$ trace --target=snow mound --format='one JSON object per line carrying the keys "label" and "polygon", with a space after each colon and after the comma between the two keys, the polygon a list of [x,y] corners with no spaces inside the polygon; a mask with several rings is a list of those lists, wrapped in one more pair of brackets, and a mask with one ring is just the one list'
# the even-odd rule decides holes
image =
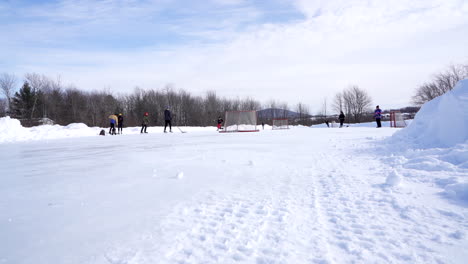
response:
{"label": "snow mound", "polygon": [[420,110],[416,115],[414,121],[406,128],[396,132],[390,141],[393,143],[402,142],[422,148],[451,147],[464,142],[468,141],[468,78],[458,82],[454,89],[424,104]]}
{"label": "snow mound", "polygon": [[7,116],[7,117],[0,118],[0,143],[5,142],[12,142],[32,140],[57,139],[60,138],[81,137],[86,136],[95,136],[99,134],[100,128],[95,127],[91,128],[82,123],[74,123],[66,126],[54,125],[43,125],[27,128],[22,126],[19,120]]}
{"label": "snow mound", "polygon": [[67,129],[72,129],[76,130],[81,129],[85,129],[89,128],[88,126],[82,123],[72,123],[64,127]]}
{"label": "snow mound", "polygon": [[11,138],[27,133],[26,128],[22,127],[20,121],[16,119],[13,119],[8,116],[0,118],[0,142],[7,141]]}
{"label": "snow mound", "polygon": [[182,172],[178,172],[175,178],[178,179],[183,179],[184,177],[184,173]]}
{"label": "snow mound", "polygon": [[398,186],[400,184],[401,180],[401,176],[394,170],[392,170],[391,174],[390,172],[386,179],[386,185],[393,186]]}

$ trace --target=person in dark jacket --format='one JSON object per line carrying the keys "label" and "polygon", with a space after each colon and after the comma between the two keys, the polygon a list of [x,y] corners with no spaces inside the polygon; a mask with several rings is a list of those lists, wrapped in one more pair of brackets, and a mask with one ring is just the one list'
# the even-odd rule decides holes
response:
{"label": "person in dark jacket", "polygon": [[340,128],[343,127],[344,122],[345,118],[345,116],[343,112],[344,111],[340,111],[339,119],[340,123]]}
{"label": "person in dark jacket", "polygon": [[167,108],[166,106],[165,112],[164,110],[165,125],[164,129],[164,133],[166,133],[167,124],[168,125],[169,125],[170,132],[172,133],[172,129],[171,124],[172,117],[171,113],[168,106]]}
{"label": "person in dark jacket", "polygon": [[217,130],[220,130],[222,126],[222,123],[225,121],[220,117],[218,117],[217,124]]}
{"label": "person in dark jacket", "polygon": [[122,114],[121,112],[118,116],[118,134],[122,134],[123,130],[123,121],[124,119]]}
{"label": "person in dark jacket", "polygon": [[374,118],[376,119],[377,127],[378,128],[382,127],[381,126],[381,115],[382,111],[381,110],[379,107],[379,105],[377,105],[375,110],[374,113]]}
{"label": "person in dark jacket", "polygon": [[149,119],[148,117],[149,113],[147,112],[145,112],[143,118],[142,124],[141,133],[147,133],[147,126],[149,123]]}

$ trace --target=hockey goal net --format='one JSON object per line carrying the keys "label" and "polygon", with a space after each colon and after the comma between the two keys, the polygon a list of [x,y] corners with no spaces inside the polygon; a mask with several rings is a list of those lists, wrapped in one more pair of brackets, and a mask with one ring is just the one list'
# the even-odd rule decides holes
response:
{"label": "hockey goal net", "polygon": [[219,132],[258,132],[257,125],[257,113],[254,109],[253,111],[227,111],[225,114],[224,124],[224,128]]}
{"label": "hockey goal net", "polygon": [[273,119],[272,122],[272,128],[273,130],[282,129],[289,129],[288,123],[288,119],[284,118],[282,119]]}
{"label": "hockey goal net", "polygon": [[391,111],[390,114],[390,126],[393,127],[397,128],[406,127],[406,123],[401,112],[399,111]]}

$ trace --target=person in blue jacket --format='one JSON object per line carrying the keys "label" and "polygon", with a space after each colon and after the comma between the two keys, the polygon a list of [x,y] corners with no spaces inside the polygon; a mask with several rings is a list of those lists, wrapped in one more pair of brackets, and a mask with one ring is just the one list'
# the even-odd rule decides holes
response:
{"label": "person in blue jacket", "polygon": [[374,113],[374,118],[376,119],[377,127],[378,128],[382,127],[381,126],[381,115],[382,111],[381,110],[379,107],[379,105],[377,105],[375,110]]}

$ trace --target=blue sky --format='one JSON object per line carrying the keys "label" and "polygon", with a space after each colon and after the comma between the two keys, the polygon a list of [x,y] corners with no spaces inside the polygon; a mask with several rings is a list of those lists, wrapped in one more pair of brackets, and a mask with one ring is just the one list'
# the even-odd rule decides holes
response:
{"label": "blue sky", "polygon": [[182,88],[194,94],[202,94],[208,90],[215,90],[220,96],[233,97],[251,96],[263,102],[274,100],[287,102],[292,106],[299,101],[308,104],[313,112],[320,110],[324,98],[330,101],[336,93],[351,85],[357,85],[369,91],[375,103],[387,108],[408,105],[416,87],[429,79],[432,74],[442,70],[451,63],[468,63],[468,0],[396,0],[392,1],[360,0],[271,0],[267,1],[233,0],[146,0],[142,1],[134,0],[60,0],[52,1],[0,0],[0,72],[13,73],[20,79],[27,73],[38,73],[53,77],[60,76],[63,82],[72,84],[81,89],[90,90],[108,88],[117,93],[131,92],[135,87],[159,89],[169,84],[176,88]]}

